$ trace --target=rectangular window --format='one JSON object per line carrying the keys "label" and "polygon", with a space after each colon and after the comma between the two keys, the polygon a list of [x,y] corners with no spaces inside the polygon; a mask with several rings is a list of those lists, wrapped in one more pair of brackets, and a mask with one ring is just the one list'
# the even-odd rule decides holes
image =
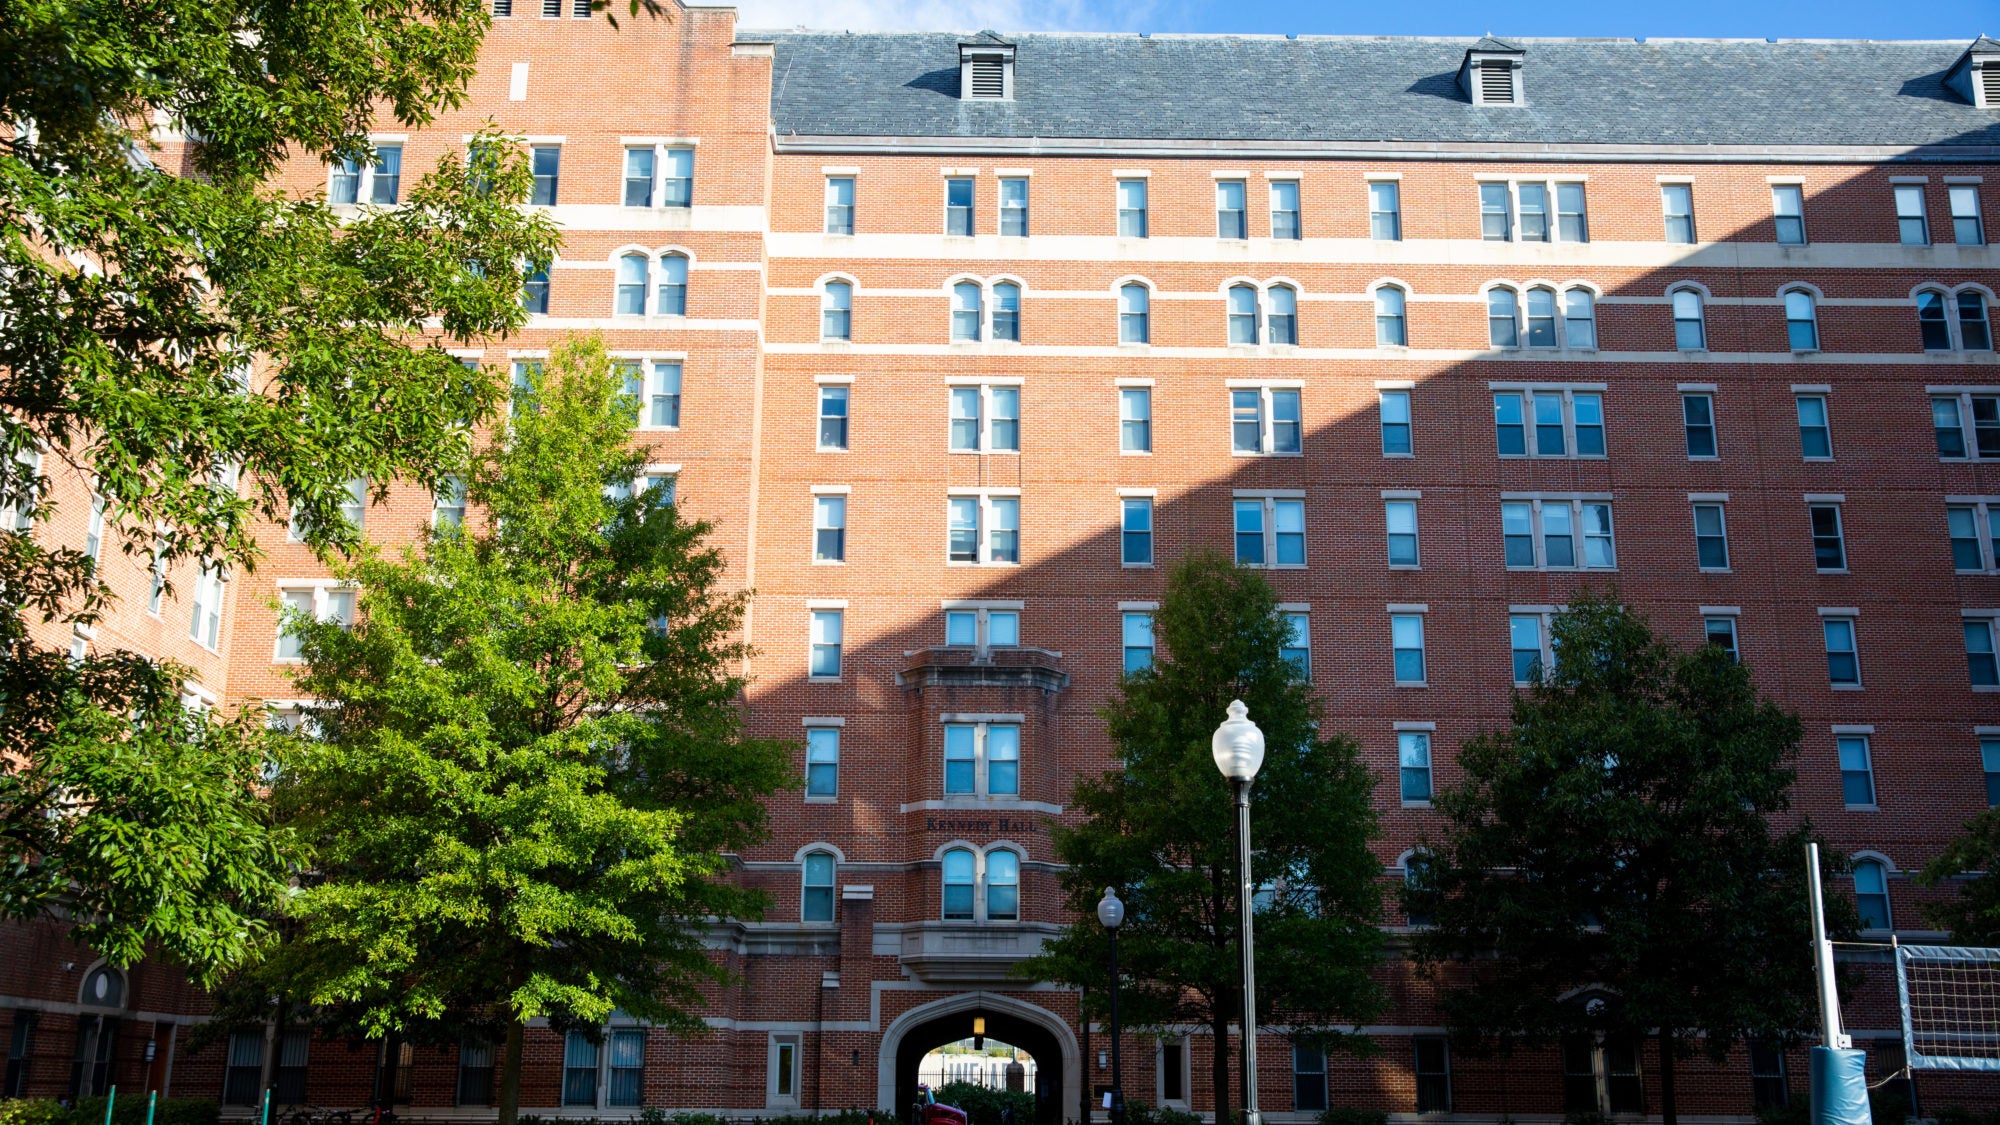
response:
{"label": "rectangular window", "polygon": [[1672,244],[1693,244],[1696,240],[1691,184],[1670,184],[1661,185],[1666,241]]}
{"label": "rectangular window", "polygon": [[855,192],[856,180],[850,176],[827,177],[824,191],[825,211],[824,233],[838,235],[851,235],[855,233],[854,216]]}
{"label": "rectangular window", "polygon": [[1120,445],[1122,453],[1152,453],[1152,395],[1150,387],[1129,387],[1119,389]]}
{"label": "rectangular window", "polygon": [[1215,182],[1218,238],[1228,240],[1247,240],[1247,189],[1243,180],[1219,180]]}
{"label": "rectangular window", "polygon": [[163,554],[165,547],[163,539],[155,538],[153,547],[147,608],[147,612],[156,617],[160,615],[163,605],[163,598],[166,582],[166,564]]}
{"label": "rectangular window", "polygon": [[661,190],[661,205],[665,207],[684,208],[691,206],[694,148],[665,148],[663,152]]}
{"label": "rectangular window", "polygon": [[1807,242],[1803,216],[1803,190],[1801,185],[1772,185],[1773,210],[1776,240],[1780,245],[1801,245]]}
{"label": "rectangular window", "polygon": [[1554,498],[1536,498],[1502,503],[1503,541],[1506,564],[1509,568],[1568,569],[1616,569],[1616,559],[1611,504],[1603,501]]}
{"label": "rectangular window", "polygon": [[1160,1043],[1160,1093],[1162,1103],[1178,1103],[1185,1104],[1188,1100],[1188,1042],[1184,1039],[1168,1039]]}
{"label": "rectangular window", "polygon": [[1971,393],[1932,396],[1933,425],[1939,456],[1943,459],[1978,458],[2000,458],[2000,395]]}
{"label": "rectangular window", "polygon": [[1420,566],[1417,503],[1414,499],[1385,500],[1385,523],[1389,566],[1415,568]]}
{"label": "rectangular window", "polygon": [[1396,736],[1396,758],[1402,770],[1402,804],[1407,805],[1430,805],[1430,735],[1421,731],[1403,731]]}
{"label": "rectangular window", "polygon": [[818,439],[817,448],[822,451],[846,451],[849,447],[849,413],[850,387],[843,385],[823,385],[819,388]]}
{"label": "rectangular window", "polygon": [[459,1046],[456,1103],[460,1106],[486,1106],[492,1103],[492,1082],[494,1074],[494,1044],[485,1040],[465,1039]]}
{"label": "rectangular window", "polygon": [[1604,1061],[1606,1095],[1610,1114],[1639,1114],[1644,1112],[1644,1085],[1639,1066],[1639,1051],[1637,1040],[1625,1038],[1614,1038],[1605,1040],[1602,1050]]}
{"label": "rectangular window", "polygon": [[1788,1090],[1784,1054],[1779,1044],[1768,1041],[1750,1041],[1748,1047],[1752,1084],[1753,1106],[1758,1110],[1783,1108],[1788,1103]]}
{"label": "rectangular window", "polygon": [[1125,674],[1132,675],[1152,667],[1155,653],[1155,643],[1153,631],[1153,614],[1146,612],[1127,612],[1122,615],[1123,666]]}
{"label": "rectangular window", "polygon": [[375,159],[370,169],[368,193],[368,202],[380,205],[393,205],[398,201],[399,195],[402,145],[377,145],[375,152]]}
{"label": "rectangular window", "polygon": [[980,495],[948,497],[948,562],[984,565],[1019,563],[1019,497]]}
{"label": "rectangular window", "polygon": [[1578,182],[1555,184],[1558,224],[1557,235],[1560,240],[1566,242],[1588,242],[1588,224],[1585,197],[1585,184]]}
{"label": "rectangular window", "polygon": [[198,572],[193,597],[189,636],[207,649],[215,650],[219,647],[221,615],[225,581],[219,564],[204,564]]}
{"label": "rectangular window", "polygon": [[[345,629],[353,624],[356,590],[316,586],[289,589],[279,588],[280,610],[290,613],[295,613],[310,620],[336,624]],[[302,638],[290,630],[285,619],[281,617],[275,655],[278,662],[302,659]]]}
{"label": "rectangular window", "polygon": [[798,1067],[799,1051],[798,1044],[793,1041],[774,1041],[772,1091],[774,1099],[787,1103],[795,1102],[799,1095]]}
{"label": "rectangular window", "polygon": [[1020,391],[1019,387],[983,385],[951,387],[949,397],[949,450],[953,452],[1017,453],[1020,449]]}
{"label": "rectangular window", "polygon": [[1025,178],[1001,178],[999,182],[999,234],[1008,237],[1026,237],[1029,233],[1029,180]]}
{"label": "rectangular window", "polygon": [[1979,740],[1986,796],[1989,807],[2000,807],[2000,738],[1983,737]]}
{"label": "rectangular window", "polygon": [[840,495],[819,495],[814,497],[814,561],[818,563],[836,563],[845,561],[844,547],[847,516],[847,497]]}
{"label": "rectangular window", "polygon": [[1844,801],[1848,807],[1874,807],[1876,803],[1876,791],[1873,783],[1870,738],[1865,733],[1837,736],[1837,748]]}
{"label": "rectangular window", "polygon": [[974,182],[973,178],[954,177],[946,179],[945,222],[945,235],[950,236],[969,237],[974,234]]}
{"label": "rectangular window", "polygon": [[1715,425],[1712,395],[1703,394],[1683,394],[1682,399],[1684,426],[1687,454],[1690,459],[1711,459],[1718,456],[1718,446]]}
{"label": "rectangular window", "polygon": [[1497,453],[1503,457],[1603,457],[1606,453],[1602,392],[1555,387],[1496,392],[1493,397]]}
{"label": "rectangular window", "polygon": [[569,1030],[565,1036],[563,1082],[561,1104],[565,1106],[595,1106],[597,1101],[597,1086],[601,1046],[581,1030]]}
{"label": "rectangular window", "polygon": [[1371,239],[1381,241],[1401,241],[1400,208],[1400,185],[1394,181],[1373,181],[1368,184]]}
{"label": "rectangular window", "polygon": [[1985,244],[1982,213],[1978,186],[1969,184],[1951,185],[1947,189],[1955,242],[1960,245],[1981,245]]}
{"label": "rectangular window", "polygon": [[1387,456],[1405,456],[1413,454],[1411,404],[1411,391],[1379,391],[1378,398],[1383,454]]}
{"label": "rectangular window", "polygon": [[107,498],[98,494],[93,494],[86,530],[84,553],[94,563],[100,563],[106,520]]}
{"label": "rectangular window", "polygon": [[1302,230],[1300,206],[1300,183],[1294,180],[1271,181],[1270,192],[1271,220],[1271,235],[1274,239],[1297,240],[1302,238]]}
{"label": "rectangular window", "polygon": [[1145,238],[1148,234],[1148,200],[1147,181],[1143,179],[1122,179],[1117,181],[1118,236],[1128,238]]}
{"label": "rectangular window", "polygon": [[653,192],[656,167],[656,153],[652,147],[626,149],[623,182],[623,206],[630,208],[650,208],[653,204]]}
{"label": "rectangular window", "polygon": [[844,622],[844,611],[837,609],[810,611],[810,649],[809,676],[816,678],[835,679],[841,675]]}
{"label": "rectangular window", "polygon": [[278,1044],[278,1060],[273,1072],[272,1098],[274,1102],[289,1105],[298,1105],[306,1103],[308,1066],[311,1032],[307,1030],[287,1030]]}
{"label": "rectangular window", "polygon": [[1816,567],[1821,572],[1846,570],[1840,507],[1836,504],[1809,504],[1809,517]]}
{"label": "rectangular window", "polygon": [[263,1046],[263,1038],[261,1032],[234,1032],[228,1038],[224,1081],[223,1104],[255,1106],[259,1100]]}
{"label": "rectangular window", "polygon": [[1548,641],[1547,614],[1510,614],[1510,627],[1513,679],[1516,686],[1526,686],[1552,664],[1553,653]]}
{"label": "rectangular window", "polygon": [[1962,621],[1971,684],[1975,687],[2000,687],[2000,658],[1996,658],[1995,625],[1993,619],[1966,617]]}
{"label": "rectangular window", "polygon": [[1289,455],[1301,453],[1302,446],[1301,393],[1298,389],[1264,387],[1231,390],[1232,453],[1256,455]]}
{"label": "rectangular window", "polygon": [[1851,618],[1829,616],[1822,618],[1823,631],[1830,684],[1837,686],[1860,686],[1855,620]]}
{"label": "rectangular window", "polygon": [[1122,500],[1121,535],[1121,563],[1125,566],[1151,566],[1153,562],[1153,501],[1149,498],[1127,498]]}
{"label": "rectangular window", "polygon": [[1298,678],[1305,681],[1311,681],[1311,648],[1309,615],[1305,613],[1287,612],[1281,614],[1287,629],[1287,636],[1281,649],[1281,657],[1292,666]]}
{"label": "rectangular window", "polygon": [[1830,460],[1832,456],[1830,440],[1830,423],[1827,401],[1824,395],[1807,394],[1796,396],[1796,408],[1803,458],[1810,460]]}
{"label": "rectangular window", "polygon": [[1506,183],[1481,183],[1479,187],[1482,240],[1492,241],[1508,241],[1512,239],[1510,190]]}
{"label": "rectangular window", "polygon": [[1294,1110],[1301,1112],[1319,1112],[1327,1109],[1327,1080],[1325,1056],[1319,1048],[1303,1044],[1293,1046]]}
{"label": "rectangular window", "polygon": [[555,206],[558,200],[561,147],[551,146],[533,146],[530,151],[530,159],[533,182],[530,203],[537,206]]}
{"label": "rectangular window", "polygon": [[1013,798],[1019,796],[1020,728],[1017,724],[983,723],[946,724],[944,728],[945,763],[944,768],[944,791],[946,795]]}
{"label": "rectangular window", "polygon": [[1737,642],[1736,618],[1732,616],[1711,616],[1704,619],[1705,640],[1707,644],[1722,649],[1727,655],[1731,663],[1737,663],[1740,659]]}
{"label": "rectangular window", "polygon": [[1426,1036],[1413,1038],[1415,1059],[1416,1109],[1419,1114],[1450,1113],[1452,1108],[1448,1043],[1444,1038]]}
{"label": "rectangular window", "polygon": [[1424,636],[1424,617],[1419,614],[1396,614],[1391,617],[1394,677],[1396,684],[1417,685],[1427,682]]}
{"label": "rectangular window", "polygon": [[647,427],[673,429],[680,426],[683,371],[681,362],[653,362],[648,392],[647,415]]}
{"label": "rectangular window", "polygon": [[608,1058],[608,1084],[606,1105],[617,1107],[641,1105],[643,1100],[644,1059],[646,1033],[638,1029],[621,1029],[613,1031],[607,1036]]}
{"label": "rectangular window", "polygon": [[1006,647],[1019,645],[1019,614],[1017,610],[982,607],[949,610],[945,613],[946,635],[945,643],[949,646]]}
{"label": "rectangular window", "polygon": [[1922,246],[1929,243],[1929,236],[1925,200],[1924,185],[1894,185],[1894,198],[1900,243],[1904,245]]}
{"label": "rectangular window", "polygon": [[807,729],[806,750],[806,797],[834,798],[838,793],[838,781],[841,727],[815,726]]}
{"label": "rectangular window", "polygon": [[34,1037],[38,1013],[28,1009],[14,1010],[4,1082],[4,1086],[0,1086],[0,1097],[13,1098],[26,1097],[30,1075],[30,1062],[33,1055]]}
{"label": "rectangular window", "polygon": [[1306,562],[1303,500],[1268,497],[1238,497],[1234,502],[1235,561],[1240,565],[1251,566],[1303,567]]}
{"label": "rectangular window", "polygon": [[1723,505],[1714,503],[1698,503],[1693,505],[1693,516],[1698,568],[1710,571],[1727,571],[1730,565]]}
{"label": "rectangular window", "polygon": [[[1972,505],[1955,505],[1947,507],[1947,524],[1949,540],[1955,570],[1964,573],[1983,573],[1993,568],[1989,552],[1999,546],[1990,537],[1994,512],[1984,504]],[[1989,530],[1989,535],[1981,535],[1982,526]]]}
{"label": "rectangular window", "polygon": [[1520,241],[1537,241],[1546,242],[1550,239],[1548,187],[1543,183],[1522,183],[1517,186],[1518,218],[1518,232]]}

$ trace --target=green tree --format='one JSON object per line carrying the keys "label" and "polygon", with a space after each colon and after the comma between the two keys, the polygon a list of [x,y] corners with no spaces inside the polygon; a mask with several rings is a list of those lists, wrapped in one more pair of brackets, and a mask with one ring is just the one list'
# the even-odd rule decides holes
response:
{"label": "green tree", "polygon": [[[95,559],[31,529],[87,487],[102,501],[109,530],[140,563],[254,566],[259,521],[292,519],[315,548],[351,548],[357,532],[338,516],[350,479],[435,481],[469,454],[471,425],[498,403],[497,380],[467,372],[447,346],[506,335],[525,320],[518,297],[525,272],[548,264],[557,236],[547,217],[519,208],[532,183],[523,154],[489,132],[467,159],[454,153],[405,192],[400,206],[339,214],[320,198],[292,199],[274,179],[283,161],[369,160],[367,130],[384,113],[409,128],[462,101],[488,17],[478,0],[249,0],[221,5],[200,0],[18,0],[0,23],[0,195],[0,701],[0,750],[26,769],[0,787],[0,911],[26,918],[69,904],[87,919],[79,933],[124,964],[153,940],[205,978],[250,958],[263,929],[251,921],[286,875],[242,775],[252,739],[215,718],[174,714],[179,673],[122,653],[97,653],[72,672],[35,637],[49,622],[95,622],[111,599]],[[141,816],[120,814],[129,786],[171,791],[179,781],[202,800],[161,800]],[[54,820],[38,816],[57,793],[85,794]],[[184,148],[154,142],[160,130],[199,139]],[[140,705],[137,734],[111,718]],[[165,877],[154,862],[172,854],[178,875]]]}
{"label": "green tree", "polygon": [[254,977],[327,1021],[368,1034],[440,1039],[468,1030],[501,1032],[501,1123],[516,1120],[523,1023],[544,1016],[558,1027],[598,1028],[614,1009],[670,1028],[697,1030],[702,987],[726,977],[700,944],[705,919],[757,916],[763,897],[725,878],[725,857],[766,835],[764,797],[788,783],[790,745],[743,736],[738,632],[746,595],[723,592],[724,558],[702,542],[709,525],[683,518],[661,488],[637,479],[644,457],[626,446],[636,404],[620,393],[622,378],[596,338],[558,343],[535,390],[521,396],[505,431],[475,459],[467,492],[479,530],[445,529],[393,559],[375,555],[341,571],[361,592],[352,630],[292,615],[305,657],[298,692],[323,704],[284,763],[274,794],[283,820],[315,848],[317,872],[286,905],[286,934]]}
{"label": "green tree", "polygon": [[1129,912],[1120,933],[1121,1013],[1130,1027],[1194,1023],[1213,1029],[1212,1085],[1220,1121],[1230,1112],[1228,1028],[1240,1017],[1238,866],[1233,795],[1212,761],[1211,738],[1232,700],[1241,699],[1267,739],[1267,758],[1252,790],[1253,874],[1271,892],[1255,912],[1259,1020],[1292,1027],[1295,1039],[1322,1047],[1367,1048],[1352,1029],[1378,1011],[1382,995],[1371,974],[1379,959],[1380,863],[1368,848],[1377,826],[1371,803],[1372,780],[1351,740],[1324,732],[1320,701],[1282,652],[1290,633],[1274,591],[1261,576],[1204,552],[1175,566],[1154,623],[1161,656],[1151,669],[1127,677],[1103,716],[1123,766],[1078,782],[1072,804],[1084,819],[1053,834],[1068,906],[1079,918],[1018,969],[1024,975],[1083,987],[1100,1013],[1109,983],[1106,934],[1094,916],[1103,888],[1116,887]]}
{"label": "green tree", "polygon": [[[1515,699],[1511,726],[1468,739],[1458,753],[1464,781],[1436,797],[1446,831],[1426,845],[1406,906],[1432,924],[1414,940],[1420,970],[1443,986],[1446,1020],[1467,1046],[1546,1044],[1582,1036],[1632,1044],[1657,1034],[1663,1121],[1676,1121],[1675,1064],[1701,1046],[1719,1058],[1739,1039],[1788,1039],[1815,1021],[1804,862],[1810,824],[1780,830],[1771,820],[1786,814],[1802,728],[1796,716],[1757,695],[1748,669],[1714,646],[1678,651],[1610,594],[1585,591],[1554,619],[1553,644],[1560,657]],[[1837,932],[1852,932],[1852,906],[1838,898],[1827,905]]]}
{"label": "green tree", "polygon": [[2000,869],[2000,809],[1989,809],[1976,815],[1963,826],[1961,835],[1936,856],[1914,877],[1917,884],[1930,889],[1947,880],[1960,881],[1957,895],[1925,904],[1925,918],[1933,925],[1949,931],[1952,941],[1963,945],[1990,946],[2000,943],[2000,882],[1985,875]]}

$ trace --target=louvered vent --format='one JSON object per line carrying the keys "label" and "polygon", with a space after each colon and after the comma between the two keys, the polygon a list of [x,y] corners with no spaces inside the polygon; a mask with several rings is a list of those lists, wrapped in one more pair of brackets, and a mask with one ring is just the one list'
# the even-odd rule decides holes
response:
{"label": "louvered vent", "polygon": [[973,58],[969,65],[971,87],[969,96],[974,99],[992,99],[997,100],[1005,98],[1005,62],[999,58]]}
{"label": "louvered vent", "polygon": [[588,19],[592,14],[592,0],[575,0],[572,12],[573,18]]}
{"label": "louvered vent", "polygon": [[541,13],[544,18],[561,18],[561,0],[542,0]]}
{"label": "louvered vent", "polygon": [[2000,66],[1990,64],[1978,70],[1983,96],[1983,105],[1988,108],[2000,109]]}
{"label": "louvered vent", "polygon": [[494,17],[508,17],[512,15],[512,0],[493,0],[492,8]]}
{"label": "louvered vent", "polygon": [[1505,64],[1488,63],[1479,67],[1480,100],[1482,104],[1513,104],[1515,100],[1512,66]]}

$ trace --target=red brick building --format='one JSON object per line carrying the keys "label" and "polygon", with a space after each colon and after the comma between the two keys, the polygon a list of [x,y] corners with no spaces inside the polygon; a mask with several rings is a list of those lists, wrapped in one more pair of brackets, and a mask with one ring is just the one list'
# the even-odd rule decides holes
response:
{"label": "red brick building", "polygon": [[[639,1104],[747,1115],[906,1104],[916,1058],[985,1017],[989,1034],[1035,1054],[1046,1122],[1072,1118],[1109,1076],[1072,992],[1015,981],[1007,969],[1064,923],[1046,827],[1064,817],[1072,779],[1110,762],[1097,713],[1127,662],[1145,661],[1165,563],[1200,545],[1268,569],[1296,620],[1296,655],[1380,778],[1384,887],[1399,879],[1463,737],[1503,721],[1517,678],[1546,648],[1548,615],[1582,585],[1610,579],[1669,634],[1730,645],[1808,726],[1795,804],[1855,857],[1862,910],[1879,937],[1923,935],[1909,875],[2000,791],[2000,382],[1990,316],[2000,278],[2000,43],[1532,41],[754,32],[721,7],[613,28],[556,0],[500,0],[467,104],[419,133],[380,132],[374,168],[292,167],[291,188],[386,204],[489,119],[524,136],[564,243],[528,330],[467,358],[532,365],[557,333],[596,329],[635,368],[652,471],[704,520],[749,589],[753,727],[800,740],[805,789],[774,801],[775,839],[739,862],[776,900],[769,918],[717,927],[711,941],[741,982],[711,999],[709,1036],[688,1041],[615,1022],[602,1046],[531,1029],[523,1106],[551,1116],[628,1116]],[[11,931],[0,965],[0,1006],[14,1013],[8,1091],[58,1096],[116,1083],[244,1102],[272,1083],[283,1100],[355,1106],[379,1090],[421,1116],[483,1118],[492,1094],[489,1050],[242,1037],[198,1052],[184,1045],[203,1003],[161,966],[105,975],[51,926]],[[1436,1042],[1438,1016],[1394,954],[1407,928],[1391,908],[1392,996],[1371,1060],[1320,1060],[1265,1032],[1260,1095],[1270,1117],[1304,1122],[1326,1104],[1483,1119],[1657,1111],[1654,1048],[1457,1061]],[[130,647],[190,663],[198,699],[294,705],[275,602],[348,612],[309,553],[274,527],[257,573],[154,600],[150,574],[106,551],[121,609],[78,646]],[[1803,1081],[1803,1058],[1741,1052],[1682,1070],[1681,1112],[1735,1118]],[[1205,1030],[1126,1041],[1128,1096],[1204,1111]],[[409,542],[452,502],[403,484],[355,511],[371,541]],[[1891,994],[1872,987],[1848,1015],[1878,1080],[1900,1065]],[[1993,1099],[1990,1081],[1924,1076],[1921,1108]],[[87,503],[31,533],[86,542]]]}

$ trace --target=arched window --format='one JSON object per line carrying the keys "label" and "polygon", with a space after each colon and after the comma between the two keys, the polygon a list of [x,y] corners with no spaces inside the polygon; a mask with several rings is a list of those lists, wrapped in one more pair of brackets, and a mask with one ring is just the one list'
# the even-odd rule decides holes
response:
{"label": "arched window", "polygon": [[125,983],[123,975],[116,969],[108,965],[101,965],[91,971],[85,978],[80,991],[79,1002],[88,1006],[111,1008],[123,1008],[125,1000]]}
{"label": "arched window", "polygon": [[1816,324],[1814,299],[1810,293],[1800,290],[1794,290],[1784,293],[1784,303],[1787,325],[1789,348],[1794,351],[1809,351],[1818,350],[1819,344]]}
{"label": "arched window", "polygon": [[1927,350],[1946,351],[1951,349],[1950,327],[1947,316],[1945,294],[1934,290],[1923,290],[1916,295],[1918,319],[1923,348]]}
{"label": "arched window", "polygon": [[1556,296],[1553,290],[1545,288],[1532,288],[1526,292],[1526,344],[1532,348],[1553,348],[1557,346],[1555,318]]}
{"label": "arched window", "polygon": [[822,297],[822,339],[851,340],[851,312],[852,288],[849,283],[842,281],[827,281],[824,286]]}
{"label": "arched window", "polygon": [[659,315],[682,316],[686,315],[686,305],[689,261],[684,255],[670,254],[660,259],[660,277],[656,310]]}
{"label": "arched window", "polygon": [[617,275],[615,310],[616,315],[640,316],[645,314],[646,296],[649,268],[646,256],[638,253],[627,253],[620,258]]}
{"label": "arched window", "polygon": [[978,341],[981,337],[982,305],[981,285],[971,282],[959,282],[953,286],[950,337],[953,341]]}
{"label": "arched window", "polygon": [[1674,292],[1671,296],[1676,346],[1678,350],[1705,350],[1705,328],[1703,302],[1699,292],[1683,289]]}
{"label": "arched window", "polygon": [[1595,349],[1596,343],[1593,296],[1587,289],[1571,288],[1563,293],[1565,346],[1572,349]]}
{"label": "arched window", "polygon": [[992,333],[994,340],[1020,341],[1020,308],[1021,290],[1017,284],[1004,282],[993,285],[993,296]]}
{"label": "arched window", "polygon": [[1879,861],[1869,859],[1858,861],[1852,866],[1857,910],[1860,917],[1860,927],[1865,930],[1887,930],[1893,928],[1884,867]]}
{"label": "arched window", "polygon": [[805,854],[802,869],[801,921],[820,922],[832,921],[834,917],[834,890],[835,858],[831,853],[816,851]]}
{"label": "arched window", "polygon": [[1014,853],[1001,848],[986,852],[986,916],[989,921],[1013,921],[1019,918],[1019,886],[1020,866],[1019,857]]}
{"label": "arched window", "polygon": [[1287,286],[1274,286],[1268,292],[1268,334],[1270,344],[1297,345],[1296,311],[1297,293]]}
{"label": "arched window", "polygon": [[1493,288],[1488,294],[1489,339],[1492,347],[1501,348],[1519,348],[1518,299],[1513,290],[1505,288]]}
{"label": "arched window", "polygon": [[974,905],[976,882],[976,856],[970,849],[956,848],[946,852],[942,859],[943,892],[942,897],[942,917],[947,920],[970,920],[974,918]]}
{"label": "arched window", "polygon": [[1248,285],[1231,286],[1227,293],[1228,343],[1233,344],[1258,344],[1258,304],[1256,290]]}
{"label": "arched window", "polygon": [[1982,293],[1965,289],[1957,294],[1960,346],[1967,351],[1992,351],[1992,342],[1986,302]]}
{"label": "arched window", "polygon": [[1149,306],[1149,293],[1146,286],[1139,284],[1128,284],[1121,287],[1119,301],[1119,343],[1150,343]]}
{"label": "arched window", "polygon": [[1375,290],[1375,313],[1378,345],[1407,346],[1407,336],[1405,316],[1405,293],[1401,288],[1385,285]]}

